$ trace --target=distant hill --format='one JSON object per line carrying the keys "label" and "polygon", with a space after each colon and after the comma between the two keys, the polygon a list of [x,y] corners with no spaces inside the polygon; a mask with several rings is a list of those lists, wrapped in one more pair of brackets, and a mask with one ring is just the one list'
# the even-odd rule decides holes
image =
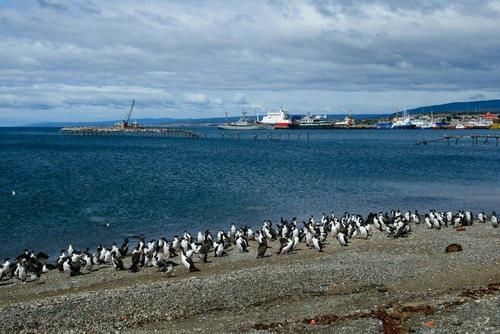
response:
{"label": "distant hill", "polygon": [[411,115],[421,113],[430,113],[431,111],[434,113],[473,113],[475,112],[480,113],[491,112],[495,113],[500,112],[500,99],[494,100],[473,101],[465,102],[455,102],[437,105],[425,106],[412,109],[408,110]]}

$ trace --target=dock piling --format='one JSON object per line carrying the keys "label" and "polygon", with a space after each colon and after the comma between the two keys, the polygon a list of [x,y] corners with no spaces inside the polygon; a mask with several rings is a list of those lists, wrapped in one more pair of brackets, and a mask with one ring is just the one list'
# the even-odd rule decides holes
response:
{"label": "dock piling", "polygon": [[470,135],[464,135],[456,136],[448,135],[444,135],[444,137],[440,139],[428,140],[423,139],[416,142],[416,144],[421,144],[425,145],[428,143],[435,142],[443,140],[446,140],[448,147],[450,144],[450,139],[455,139],[455,144],[458,145],[459,139],[463,138],[471,140],[471,146],[479,146],[479,139],[482,139],[482,144],[486,145],[490,143],[489,141],[491,138],[495,138],[495,146],[498,147],[499,143],[500,136],[496,134],[481,135],[475,134]]}

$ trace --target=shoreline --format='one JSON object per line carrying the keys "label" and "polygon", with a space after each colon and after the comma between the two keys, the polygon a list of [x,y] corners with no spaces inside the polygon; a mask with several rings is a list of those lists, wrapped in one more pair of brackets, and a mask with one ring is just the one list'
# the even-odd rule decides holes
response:
{"label": "shoreline", "polygon": [[[445,228],[440,231],[425,229],[423,225],[414,226],[414,232],[405,238],[388,239],[383,232],[373,231],[369,240],[356,239],[347,247],[342,247],[329,235],[324,252],[319,253],[302,243],[292,254],[277,256],[278,241],[271,242],[266,258],[255,259],[256,243],[250,242],[250,253],[239,253],[234,246],[227,256],[214,259],[211,253],[208,264],[196,263],[201,272],[187,274],[183,265],[176,267],[172,277],[167,277],[152,268],[146,268],[135,274],[118,271],[107,265],[92,273],[73,277],[54,271],[42,276],[40,282],[4,284],[0,285],[0,312],[2,320],[0,332],[59,332],[63,331],[108,332],[118,330],[132,333],[141,332],[148,333],[157,331],[183,333],[198,332],[306,332],[329,330],[343,330],[354,333],[361,328],[367,332],[390,332],[387,328],[403,332],[413,330],[470,330],[482,320],[484,332],[493,332],[495,327],[495,308],[499,294],[500,270],[497,243],[500,231],[489,224],[474,224],[461,233],[452,228]],[[494,313],[487,321],[472,314],[460,314],[460,320],[446,321],[462,308],[480,307],[485,307],[484,314]],[[458,243],[464,247],[462,252],[444,253],[449,243]],[[432,327],[424,325],[433,320]]]}

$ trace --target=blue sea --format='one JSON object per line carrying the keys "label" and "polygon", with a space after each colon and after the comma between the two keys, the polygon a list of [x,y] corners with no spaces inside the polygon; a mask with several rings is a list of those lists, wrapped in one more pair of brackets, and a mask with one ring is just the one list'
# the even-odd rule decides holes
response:
{"label": "blue sea", "polygon": [[0,258],[17,255],[25,248],[56,254],[70,243],[78,249],[122,242],[123,238],[144,234],[146,238],[171,237],[184,231],[227,229],[231,223],[258,227],[265,218],[277,222],[280,217],[305,219],[333,211],[339,215],[346,210],[363,214],[393,209],[425,211],[429,209],[445,210],[500,211],[500,148],[493,139],[487,144],[471,145],[471,140],[461,139],[458,144],[439,142],[415,146],[416,140],[441,138],[445,134],[495,133],[488,131],[403,130],[325,130],[309,131],[309,141],[305,132],[285,131],[241,133],[239,138],[226,132],[223,137],[217,128],[194,128],[202,135],[201,139],[134,137],[84,137],[64,135],[54,128],[0,128]]}

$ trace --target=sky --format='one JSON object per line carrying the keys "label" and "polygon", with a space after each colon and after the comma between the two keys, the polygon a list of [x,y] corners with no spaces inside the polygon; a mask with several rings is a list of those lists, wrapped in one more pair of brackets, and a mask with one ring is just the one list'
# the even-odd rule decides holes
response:
{"label": "sky", "polygon": [[0,127],[43,122],[58,122],[117,120],[124,119],[132,100],[137,99],[133,118],[192,118],[236,116],[242,111],[259,114],[285,107],[293,114],[391,113],[399,109],[451,102],[500,98],[500,1],[476,0],[434,1],[397,0],[223,1],[184,0],[180,1],[114,0],[99,1],[41,0],[0,0]]}

